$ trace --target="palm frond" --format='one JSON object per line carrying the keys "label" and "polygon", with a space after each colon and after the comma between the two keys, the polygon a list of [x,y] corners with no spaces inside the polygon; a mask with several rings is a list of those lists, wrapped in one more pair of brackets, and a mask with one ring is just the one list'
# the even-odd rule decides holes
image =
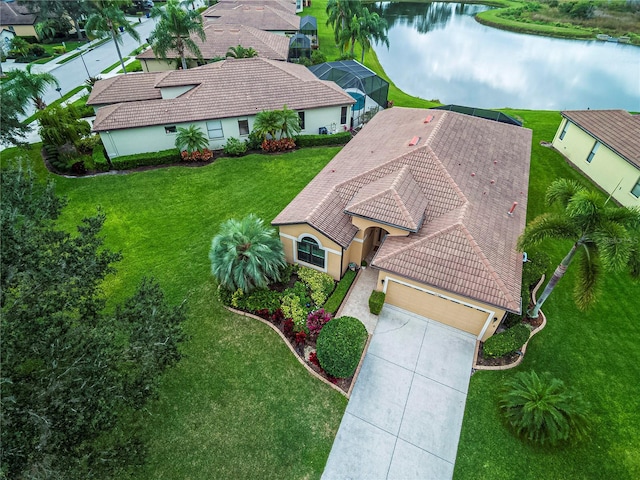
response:
{"label": "palm frond", "polygon": [[604,222],[598,228],[591,236],[597,247],[600,259],[604,268],[613,271],[619,271],[626,267],[632,250],[632,243],[633,239],[627,230],[622,224],[613,222]]}
{"label": "palm frond", "polygon": [[628,229],[632,231],[634,230],[638,230],[640,235],[640,207],[616,207],[612,208],[608,208],[604,211],[603,216],[606,220],[624,225]]}
{"label": "palm frond", "polygon": [[580,237],[580,232],[566,216],[555,213],[545,213],[535,218],[525,229],[525,230],[518,240],[517,248],[522,251],[543,241],[550,238],[571,239],[576,239]]}
{"label": "palm frond", "polygon": [[595,247],[591,246],[584,246],[583,250],[578,253],[578,257],[576,263],[576,272],[574,288],[574,300],[578,308],[584,311],[591,307],[595,302],[598,296],[602,269],[600,263],[600,259]]}
{"label": "palm frond", "polygon": [[572,180],[561,178],[551,183],[547,190],[545,199],[547,204],[551,205],[558,202],[562,207],[566,208],[570,200],[575,194],[584,189],[580,184]]}

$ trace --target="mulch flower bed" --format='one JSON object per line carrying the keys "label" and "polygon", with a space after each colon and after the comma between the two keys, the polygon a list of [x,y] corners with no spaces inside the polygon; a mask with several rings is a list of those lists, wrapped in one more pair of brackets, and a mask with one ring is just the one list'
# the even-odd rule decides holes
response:
{"label": "mulch flower bed", "polygon": [[[517,351],[501,357],[493,358],[485,358],[483,352],[484,343],[480,341],[476,363],[478,366],[506,366],[511,365],[517,361],[523,354]],[[530,326],[532,330],[538,328],[543,322],[543,318],[541,314],[538,318],[534,319],[525,316],[522,320],[523,323]]]}
{"label": "mulch flower bed", "polygon": [[290,319],[285,319],[280,309],[279,309],[271,315],[268,310],[260,310],[253,312],[246,312],[257,316],[267,321],[277,328],[283,335],[290,345],[292,349],[309,367],[329,382],[335,385],[346,393],[348,392],[354,377],[338,378],[328,375],[321,367],[316,355],[316,343],[317,335],[308,334],[294,331],[294,322]]}

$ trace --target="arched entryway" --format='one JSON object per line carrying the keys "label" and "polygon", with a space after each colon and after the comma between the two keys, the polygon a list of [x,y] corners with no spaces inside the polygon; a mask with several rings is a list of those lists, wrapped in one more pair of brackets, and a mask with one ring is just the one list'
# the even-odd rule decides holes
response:
{"label": "arched entryway", "polygon": [[361,260],[365,260],[370,261],[388,233],[384,228],[379,227],[369,227],[365,230],[363,239],[362,258]]}

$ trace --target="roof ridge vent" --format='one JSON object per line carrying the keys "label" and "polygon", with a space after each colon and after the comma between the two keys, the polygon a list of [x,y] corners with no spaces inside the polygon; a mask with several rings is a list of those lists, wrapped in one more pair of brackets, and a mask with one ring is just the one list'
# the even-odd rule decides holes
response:
{"label": "roof ridge vent", "polygon": [[433,119],[434,118],[433,115],[428,115],[425,119],[423,123],[427,124],[430,123]]}
{"label": "roof ridge vent", "polygon": [[421,137],[417,136],[414,136],[411,140],[408,145],[410,146],[414,146],[418,144],[420,140]]}

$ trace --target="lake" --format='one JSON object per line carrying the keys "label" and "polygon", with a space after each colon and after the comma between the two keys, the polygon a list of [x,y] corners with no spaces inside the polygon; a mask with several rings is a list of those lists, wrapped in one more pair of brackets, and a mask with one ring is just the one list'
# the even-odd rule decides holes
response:
{"label": "lake", "polygon": [[640,47],[609,42],[568,40],[513,33],[481,25],[472,16],[490,7],[479,5],[436,3],[401,3],[385,2],[369,6],[387,20],[389,27],[388,35],[390,47],[375,44],[374,49],[385,72],[399,88],[409,94],[426,99],[437,99],[445,104],[456,104],[484,108],[500,108],[505,107],[548,110],[601,109],[620,109],[640,111]]}

